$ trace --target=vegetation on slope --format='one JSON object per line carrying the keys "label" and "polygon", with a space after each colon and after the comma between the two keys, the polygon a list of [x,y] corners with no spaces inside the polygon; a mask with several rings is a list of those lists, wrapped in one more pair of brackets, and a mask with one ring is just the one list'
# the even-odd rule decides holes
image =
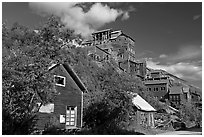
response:
{"label": "vegetation on slope", "polygon": [[131,76],[123,72],[118,72],[112,60],[105,62],[100,65],[87,56],[86,48],[75,47],[67,41],[80,38],[79,36],[75,36],[72,31],[64,28],[64,27],[56,17],[50,17],[46,23],[35,31],[15,23],[11,28],[7,28],[6,24],[3,24],[2,29],[2,100],[2,134],[30,134],[33,132],[35,123],[35,118],[40,106],[36,109],[36,103],[45,104],[52,100],[56,93],[54,86],[53,75],[48,70],[50,65],[60,63],[69,63],[74,69],[88,89],[88,92],[84,94],[84,128],[93,130],[95,133],[106,134],[112,133],[116,134],[121,130],[129,130],[131,118],[134,114],[131,97],[127,92],[133,92],[137,93],[147,100],[151,105],[157,109],[163,108],[155,98],[154,98],[152,94],[146,91],[146,89],[142,83],[137,77]]}

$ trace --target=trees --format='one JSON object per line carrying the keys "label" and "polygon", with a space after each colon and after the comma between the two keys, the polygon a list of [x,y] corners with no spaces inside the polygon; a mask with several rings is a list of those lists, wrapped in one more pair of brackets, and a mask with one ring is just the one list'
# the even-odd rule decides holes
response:
{"label": "trees", "polygon": [[[130,122],[135,114],[133,109],[132,96],[128,93],[132,92],[137,93],[144,97],[150,96],[146,90],[142,83],[137,77],[131,76],[124,72],[118,73],[116,68],[110,62],[104,62],[102,67],[98,65],[92,61],[89,66],[85,66],[88,68],[76,67],[83,70],[87,75],[80,74],[85,77],[85,81],[82,76],[82,78],[87,86],[89,93],[84,93],[84,126],[89,129],[95,134],[120,134],[120,131],[125,130],[127,134],[127,132],[131,127]],[[81,72],[83,71],[78,71]]]}
{"label": "trees", "polygon": [[[128,84],[123,84],[122,80],[126,80],[121,76],[112,68],[108,68],[107,70],[103,69],[99,70],[99,71],[96,75],[95,73],[95,78],[96,78],[100,87],[96,88],[100,91],[93,92],[92,94],[89,93],[90,97],[84,99],[89,100],[89,104],[85,107],[84,120],[86,128],[90,128],[97,131],[94,131],[98,134],[113,134],[118,131],[114,131],[118,128],[122,129],[123,128],[127,128],[129,117],[129,116],[133,110],[132,107],[132,102],[130,97],[127,92],[128,88]],[[136,84],[132,85],[133,86]]]}
{"label": "trees", "polygon": [[[30,134],[32,131],[36,112],[38,111],[39,107],[36,107],[36,103],[44,104],[53,100],[55,93],[53,81],[53,76],[48,69],[52,64],[62,63],[67,62],[71,64],[88,89],[89,92],[84,94],[84,116],[85,126],[88,128],[105,129],[105,132],[109,132],[116,127],[120,129],[124,129],[128,128],[129,121],[129,117],[134,113],[132,107],[132,102],[131,98],[127,92],[136,92],[149,101],[153,99],[151,96],[145,89],[141,81],[137,78],[124,73],[118,73],[112,61],[103,63],[100,68],[95,61],[93,61],[87,56],[86,49],[82,48],[77,48],[70,44],[68,41],[79,37],[73,35],[72,31],[65,29],[63,25],[61,25],[58,19],[54,17],[50,17],[47,23],[35,30],[31,30],[16,23],[10,30],[3,24],[2,43],[3,54],[2,59],[2,84],[3,88],[2,92],[3,130],[3,134]],[[152,103],[156,103],[153,100]]]}
{"label": "trees", "polygon": [[[48,70],[49,66],[54,63],[58,63],[62,62],[66,60],[71,61],[71,52],[65,47],[60,47],[64,44],[58,38],[72,37],[71,31],[64,31],[58,20],[54,17],[50,17],[47,23],[39,29],[34,31],[15,23],[11,29],[7,28],[6,24],[3,24],[2,35],[2,47],[3,51],[2,58],[2,88],[3,86],[2,94],[3,130],[3,134],[30,134],[35,114],[39,108],[36,108],[36,103],[46,103],[52,100],[55,94],[55,91],[53,87],[53,77]],[[27,125],[31,122],[30,126]]]}
{"label": "trees", "polygon": [[183,101],[181,106],[180,109],[180,116],[181,120],[187,123],[191,122],[189,123],[191,123],[195,122],[197,126],[198,125],[199,125],[202,120],[202,111],[197,108],[199,107],[197,107],[193,104],[190,102],[185,101],[185,102]]}

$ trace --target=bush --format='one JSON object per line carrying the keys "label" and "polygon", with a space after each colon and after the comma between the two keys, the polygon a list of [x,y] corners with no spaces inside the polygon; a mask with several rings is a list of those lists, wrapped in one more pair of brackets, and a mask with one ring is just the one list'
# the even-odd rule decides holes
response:
{"label": "bush", "polygon": [[19,119],[15,118],[9,113],[5,110],[3,110],[2,113],[2,134],[5,135],[26,135],[31,134],[35,129],[36,131],[35,126],[36,121],[35,118],[36,116],[34,115],[30,116],[28,115],[22,119]]}

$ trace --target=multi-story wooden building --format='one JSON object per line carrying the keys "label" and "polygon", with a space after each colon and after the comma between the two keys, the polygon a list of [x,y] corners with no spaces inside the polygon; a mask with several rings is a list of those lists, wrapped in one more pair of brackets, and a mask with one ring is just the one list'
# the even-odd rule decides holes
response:
{"label": "multi-story wooden building", "polygon": [[163,70],[154,70],[148,69],[144,83],[147,88],[147,89],[149,92],[153,92],[154,96],[161,100],[162,99],[167,99],[173,107],[177,108],[181,105],[182,101],[186,102],[184,101],[190,102],[200,107],[201,109],[202,104],[201,92],[199,88],[196,88],[196,87],[189,84],[188,82],[181,79]]}
{"label": "multi-story wooden building", "polygon": [[159,99],[159,100],[164,98],[164,97],[168,96],[169,90],[169,77],[165,75],[159,70],[154,70],[152,71],[148,71],[148,72],[145,79],[144,83],[147,88],[147,89],[149,92],[153,92],[154,96]]}
{"label": "multi-story wooden building", "polygon": [[169,101],[172,107],[173,106],[175,108],[179,108],[180,104],[181,106],[181,100],[183,96],[184,98],[183,94],[184,95],[182,90],[182,86],[178,85],[174,85],[176,86],[172,86],[169,94]]}
{"label": "multi-story wooden building", "polygon": [[124,71],[130,74],[139,76],[143,79],[144,79],[146,70],[146,62],[144,61],[140,61],[136,60],[135,53],[136,55],[135,46],[135,40],[130,37],[122,32],[121,30],[114,31],[110,29],[106,29],[106,30],[97,31],[92,34],[92,40],[88,41],[84,41],[81,46],[85,46],[87,49],[88,55],[95,56],[98,60],[102,61],[105,60],[110,57],[114,59],[117,63],[119,68]]}

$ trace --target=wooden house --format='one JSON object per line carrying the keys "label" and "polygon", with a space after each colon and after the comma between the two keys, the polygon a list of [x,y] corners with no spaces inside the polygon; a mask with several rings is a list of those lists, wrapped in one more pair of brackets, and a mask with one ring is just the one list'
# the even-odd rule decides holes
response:
{"label": "wooden house", "polygon": [[139,95],[134,93],[133,96],[133,97],[132,101],[135,106],[136,114],[136,123],[137,127],[144,126],[142,127],[147,127],[154,128],[155,126],[154,114],[156,111],[151,105],[140,96]]}
{"label": "wooden house", "polygon": [[50,124],[62,129],[66,129],[81,128],[82,126],[83,96],[83,92],[86,92],[86,88],[77,75],[73,70],[68,64],[57,64],[59,65],[55,65],[49,69],[54,75],[55,81],[55,87],[58,94],[54,99],[54,102],[48,104],[43,106],[40,108],[38,117],[37,126],[38,129],[43,129],[48,125]]}

